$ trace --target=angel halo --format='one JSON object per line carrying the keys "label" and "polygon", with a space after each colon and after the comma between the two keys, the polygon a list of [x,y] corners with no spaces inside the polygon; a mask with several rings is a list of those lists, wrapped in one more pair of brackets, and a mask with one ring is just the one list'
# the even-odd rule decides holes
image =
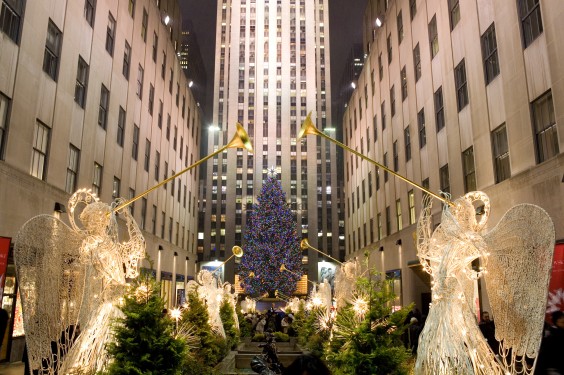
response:
{"label": "angel halo", "polygon": [[[507,211],[495,228],[485,231],[490,209],[490,200],[484,192],[471,192],[454,201],[453,206],[445,205],[442,214],[441,224],[432,232],[431,199],[426,197],[418,224],[417,249],[421,263],[432,279],[432,301],[428,317],[420,337],[415,374],[500,374],[533,374],[542,335],[546,298],[552,260],[552,247],[554,243],[554,226],[548,214],[540,207],[529,204],[516,205]],[[500,343],[499,353],[493,353],[479,329],[471,308],[474,283],[480,277],[484,277],[492,311],[496,319],[496,338]],[[478,221],[474,205],[478,200],[484,204],[483,214]],[[471,267],[474,260],[480,260],[481,266],[477,271]]]}

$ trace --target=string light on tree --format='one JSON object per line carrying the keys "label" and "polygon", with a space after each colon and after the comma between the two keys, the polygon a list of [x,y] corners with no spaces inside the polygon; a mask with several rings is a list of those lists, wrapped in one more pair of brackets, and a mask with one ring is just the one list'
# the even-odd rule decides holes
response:
{"label": "string light on tree", "polygon": [[[270,167],[269,172],[270,176],[264,182],[256,205],[250,215],[250,222],[245,237],[245,256],[241,258],[241,271],[239,276],[247,293],[256,297],[268,293],[273,294],[277,290],[284,295],[291,296],[297,286],[297,281],[302,277],[301,251],[293,215],[286,200],[286,196],[276,176],[275,167]],[[284,265],[291,272],[287,272],[280,268]],[[248,277],[254,272],[255,277]]]}

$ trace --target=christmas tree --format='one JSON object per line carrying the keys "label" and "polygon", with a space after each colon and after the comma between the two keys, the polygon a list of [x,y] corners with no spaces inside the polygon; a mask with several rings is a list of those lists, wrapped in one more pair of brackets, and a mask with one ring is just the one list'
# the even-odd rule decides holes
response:
{"label": "christmas tree", "polygon": [[[260,296],[267,292],[272,295],[277,290],[286,295],[291,295],[297,287],[297,282],[302,276],[302,259],[300,246],[296,231],[296,224],[292,213],[286,201],[286,197],[279,181],[270,175],[264,183],[256,205],[250,217],[250,223],[245,234],[245,253],[241,260],[241,266],[240,277],[243,281],[242,285],[248,293],[254,296]],[[283,264],[287,270],[280,270]]]}
{"label": "christmas tree", "polygon": [[106,373],[111,375],[118,374],[179,374],[181,364],[185,356],[186,346],[184,342],[173,337],[174,323],[168,315],[164,313],[165,303],[159,293],[161,287],[149,274],[142,274],[132,285],[131,292],[126,295],[121,309],[125,316],[118,321],[114,328],[115,341],[108,344],[108,353],[114,358]]}

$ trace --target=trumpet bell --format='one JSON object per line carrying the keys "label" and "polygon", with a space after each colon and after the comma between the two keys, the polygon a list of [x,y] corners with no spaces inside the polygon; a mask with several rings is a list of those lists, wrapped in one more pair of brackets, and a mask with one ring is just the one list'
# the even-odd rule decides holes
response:
{"label": "trumpet bell", "polygon": [[311,111],[307,116],[303,123],[298,135],[297,139],[299,140],[308,135],[319,135],[321,134],[317,128],[316,128],[311,119]]}
{"label": "trumpet bell", "polygon": [[253,147],[247,132],[240,123],[236,123],[236,132],[234,136],[227,146],[229,148],[245,148],[248,152],[253,153]]}
{"label": "trumpet bell", "polygon": [[233,255],[239,258],[243,256],[243,249],[241,247],[237,246],[233,246],[232,251]]}
{"label": "trumpet bell", "polygon": [[307,238],[305,238],[300,242],[300,246],[302,250],[308,249],[310,246]]}
{"label": "trumpet bell", "polygon": [[287,270],[284,264],[283,263],[280,267],[280,271],[282,272],[286,270]]}

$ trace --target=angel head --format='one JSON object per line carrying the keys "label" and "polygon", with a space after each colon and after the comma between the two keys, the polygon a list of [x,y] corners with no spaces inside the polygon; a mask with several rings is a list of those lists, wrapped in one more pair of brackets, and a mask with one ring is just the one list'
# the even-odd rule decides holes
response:
{"label": "angel head", "polygon": [[[474,192],[470,192],[455,201],[455,205],[451,210],[452,213],[456,220],[462,228],[469,229],[476,232],[481,231],[485,226],[489,216],[490,206],[489,197],[483,192],[476,191]],[[482,202],[483,204],[480,215],[480,219],[477,221],[477,211],[474,205],[475,202]]]}
{"label": "angel head", "polygon": [[80,219],[84,226],[88,234],[93,235],[102,235],[106,233],[109,226],[111,222],[112,211],[110,207],[106,204],[102,202],[95,202],[87,205],[86,206],[80,215]]}

